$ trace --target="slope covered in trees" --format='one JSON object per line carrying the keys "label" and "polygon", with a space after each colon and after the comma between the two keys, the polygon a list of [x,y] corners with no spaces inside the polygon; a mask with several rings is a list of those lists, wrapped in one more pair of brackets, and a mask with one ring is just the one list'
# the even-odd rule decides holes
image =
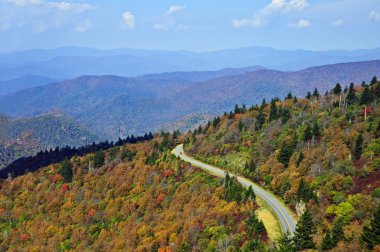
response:
{"label": "slope covered in trees", "polygon": [[0,170],[18,158],[37,154],[37,152],[52,148],[70,146],[77,146],[77,147],[89,144],[99,141],[100,137],[95,134],[88,129],[82,126],[70,118],[59,113],[50,113],[39,116],[27,118],[12,118],[0,114]]}
{"label": "slope covered in trees", "polygon": [[61,251],[211,251],[241,248],[248,250],[259,249],[269,246],[265,229],[254,213],[256,205],[252,191],[243,189],[233,178],[223,181],[193,168],[171,155],[170,151],[176,142],[177,135],[163,134],[152,141],[113,147],[105,151],[100,151],[80,157],[76,156],[65,160],[60,164],[54,164],[33,173],[0,182],[0,229],[3,233],[0,237],[0,250]]}
{"label": "slope covered in trees", "polygon": [[[367,247],[362,241],[373,247],[379,243],[370,244],[377,238],[370,237],[371,227],[367,225],[365,238],[361,238],[363,226],[367,224],[380,197],[380,83],[374,77],[369,83],[356,86],[352,84],[344,88],[339,84],[324,96],[320,95],[317,89],[310,91],[305,99],[288,94],[284,99],[274,98],[269,102],[263,101],[261,105],[256,105],[249,108],[245,106],[236,106],[234,110],[187,134],[185,142],[185,150],[196,158],[250,178],[273,192],[285,200],[290,207],[302,217],[306,208],[313,218],[305,217],[304,229],[297,227],[301,230],[309,230],[312,240],[306,237],[305,231],[300,232],[292,241],[284,242],[292,245],[283,249],[298,250],[309,248],[332,249],[339,251],[358,251]],[[316,229],[312,232],[310,223],[314,223]],[[372,223],[373,229],[378,228]]]}

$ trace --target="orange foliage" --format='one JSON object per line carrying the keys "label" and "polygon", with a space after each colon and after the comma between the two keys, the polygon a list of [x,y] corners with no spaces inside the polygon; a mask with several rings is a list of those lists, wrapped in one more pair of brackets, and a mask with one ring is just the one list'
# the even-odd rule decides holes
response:
{"label": "orange foliage", "polygon": [[56,174],[53,179],[53,182],[56,183],[62,180],[63,180],[63,178],[60,174]]}
{"label": "orange foliage", "polygon": [[28,240],[30,237],[30,235],[28,234],[21,234],[20,237],[21,240],[24,241]]}
{"label": "orange foliage", "polygon": [[166,178],[170,177],[173,173],[174,172],[170,169],[169,169],[167,170],[166,170],[164,174],[165,178]]}
{"label": "orange foliage", "polygon": [[67,183],[63,183],[65,184],[62,184],[61,189],[62,192],[65,192],[69,190],[69,187]]}
{"label": "orange foliage", "polygon": [[161,193],[157,198],[156,202],[158,203],[156,204],[161,204],[165,198],[165,194]]}
{"label": "orange foliage", "polygon": [[96,214],[96,210],[95,209],[91,209],[88,213],[87,215],[90,219],[91,218]]}

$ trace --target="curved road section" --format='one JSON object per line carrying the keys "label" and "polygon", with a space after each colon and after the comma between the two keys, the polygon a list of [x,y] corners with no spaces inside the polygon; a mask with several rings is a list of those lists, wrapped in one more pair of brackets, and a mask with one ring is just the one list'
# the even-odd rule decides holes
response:
{"label": "curved road section", "polygon": [[[283,203],[272,194],[263,189],[253,182],[243,177],[231,173],[228,174],[235,176],[242,185],[246,187],[252,186],[253,189],[256,195],[265,201],[273,210],[277,216],[280,221],[282,228],[285,233],[290,232],[288,233],[293,234],[295,229],[296,223],[291,215],[289,210],[285,207]],[[172,151],[172,153],[181,159],[192,164],[194,166],[202,169],[216,176],[223,178],[225,177],[227,173],[225,170],[206,164],[184,154],[183,148],[183,144],[182,144],[175,147]]]}

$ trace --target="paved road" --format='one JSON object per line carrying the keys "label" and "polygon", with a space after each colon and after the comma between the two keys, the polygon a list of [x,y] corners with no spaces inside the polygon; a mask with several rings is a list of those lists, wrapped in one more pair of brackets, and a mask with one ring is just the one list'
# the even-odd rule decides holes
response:
{"label": "paved road", "polygon": [[[229,173],[230,175],[235,176],[242,185],[246,187],[252,186],[253,189],[256,195],[265,201],[273,210],[276,214],[281,223],[284,233],[288,232],[292,235],[294,233],[296,222],[291,215],[289,210],[285,207],[283,203],[272,194],[263,189],[253,182],[243,177],[235,175],[236,174]],[[222,169],[206,164],[186,155],[183,150],[183,145],[181,144],[172,150],[172,153],[183,160],[192,164],[193,166],[198,167],[216,176],[224,178],[226,175],[226,171]]]}

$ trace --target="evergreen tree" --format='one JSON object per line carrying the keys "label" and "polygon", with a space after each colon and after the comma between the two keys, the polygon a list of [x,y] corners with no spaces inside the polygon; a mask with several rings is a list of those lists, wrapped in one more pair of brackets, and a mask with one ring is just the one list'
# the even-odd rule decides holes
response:
{"label": "evergreen tree", "polygon": [[72,166],[68,158],[66,157],[62,163],[61,168],[60,166],[59,172],[62,176],[65,182],[71,182],[72,180],[73,175]]}
{"label": "evergreen tree", "polygon": [[359,160],[361,156],[363,148],[363,142],[364,140],[362,134],[359,134],[356,141],[355,148],[354,156],[356,160]]}
{"label": "evergreen tree", "polygon": [[342,93],[342,88],[340,84],[341,83],[337,83],[333,90],[333,93],[337,95]]}
{"label": "evergreen tree", "polygon": [[370,84],[370,85],[374,85],[378,83],[377,77],[375,76],[374,76],[371,81]]}
{"label": "evergreen tree", "polygon": [[315,248],[315,244],[313,241],[313,236],[315,235],[316,231],[315,224],[312,217],[311,213],[307,209],[300,217],[297,223],[293,238],[294,246],[296,251],[299,251],[307,249],[313,249]]}
{"label": "evergreen tree", "polygon": [[288,167],[288,164],[290,159],[292,155],[294,150],[293,149],[291,145],[284,143],[281,149],[280,150],[278,157],[277,156],[278,161],[282,163],[286,167]]}
{"label": "evergreen tree", "polygon": [[321,246],[322,250],[330,250],[335,247],[336,247],[339,242],[345,239],[343,228],[344,226],[344,222],[343,218],[338,218],[334,223],[333,227],[332,228],[327,230],[323,239]]}
{"label": "evergreen tree", "polygon": [[295,251],[295,250],[292,238],[290,234],[288,233],[284,234],[283,234],[278,241],[279,251],[282,252],[291,252]]}
{"label": "evergreen tree", "polygon": [[317,88],[315,88],[313,94],[313,96],[319,98],[320,96],[319,92]]}
{"label": "evergreen tree", "polygon": [[245,201],[250,200],[256,200],[256,196],[252,187],[253,186],[249,186],[247,190],[245,192],[244,199]]}
{"label": "evergreen tree", "polygon": [[321,249],[324,251],[330,250],[335,247],[334,242],[332,238],[331,231],[330,229],[327,229],[322,241],[321,245]]}
{"label": "evergreen tree", "polygon": [[296,162],[297,166],[298,167],[303,160],[304,159],[304,155],[302,151],[301,151]]}
{"label": "evergreen tree", "polygon": [[269,121],[272,121],[277,119],[278,117],[278,109],[275,101],[274,98],[271,102],[269,117]]}
{"label": "evergreen tree", "polygon": [[373,217],[369,223],[363,227],[363,231],[361,237],[362,241],[365,243],[368,248],[369,249],[373,249],[375,246],[380,244],[380,204],[379,202],[374,212]]}
{"label": "evergreen tree", "polygon": [[351,105],[356,103],[357,102],[357,98],[353,83],[350,84],[350,85],[346,99],[347,101],[347,105]]}
{"label": "evergreen tree", "polygon": [[241,120],[240,122],[239,120],[238,127],[239,132],[241,132],[244,128],[244,124]]}
{"label": "evergreen tree", "polygon": [[366,105],[370,104],[373,100],[373,96],[371,91],[368,86],[366,86],[363,91],[360,99],[360,105]]}
{"label": "evergreen tree", "polygon": [[374,86],[373,96],[377,99],[380,99],[380,82],[378,83]]}
{"label": "evergreen tree", "polygon": [[292,93],[290,91],[286,97],[286,99],[293,99]]}
{"label": "evergreen tree", "polygon": [[262,108],[260,108],[259,111],[259,113],[257,117],[256,128],[256,130],[260,130],[265,122],[265,116]]}
{"label": "evergreen tree", "polygon": [[313,191],[304,180],[303,178],[302,178],[299,184],[297,195],[299,200],[305,202],[305,203],[309,202],[309,200],[317,198],[316,197]]}
{"label": "evergreen tree", "polygon": [[320,129],[317,121],[315,120],[313,124],[313,135],[315,138],[319,138],[321,134],[320,131]]}
{"label": "evergreen tree", "polygon": [[293,103],[297,103],[298,101],[297,97],[294,97],[293,102]]}
{"label": "evergreen tree", "polygon": [[307,99],[310,99],[312,97],[310,92],[308,92],[306,96]]}
{"label": "evergreen tree", "polygon": [[290,121],[291,115],[291,113],[289,109],[285,108],[283,109],[282,110],[281,116],[282,118],[282,123],[285,124],[289,119]]}
{"label": "evergreen tree", "polygon": [[312,130],[310,126],[311,125],[308,125],[305,130],[303,136],[303,140],[307,142],[308,141],[312,140],[313,134]]}
{"label": "evergreen tree", "polygon": [[93,162],[94,168],[100,168],[104,163],[104,155],[103,151],[100,150],[95,153]]}
{"label": "evergreen tree", "polygon": [[238,105],[238,104],[235,105],[234,114],[239,114],[241,111]]}

